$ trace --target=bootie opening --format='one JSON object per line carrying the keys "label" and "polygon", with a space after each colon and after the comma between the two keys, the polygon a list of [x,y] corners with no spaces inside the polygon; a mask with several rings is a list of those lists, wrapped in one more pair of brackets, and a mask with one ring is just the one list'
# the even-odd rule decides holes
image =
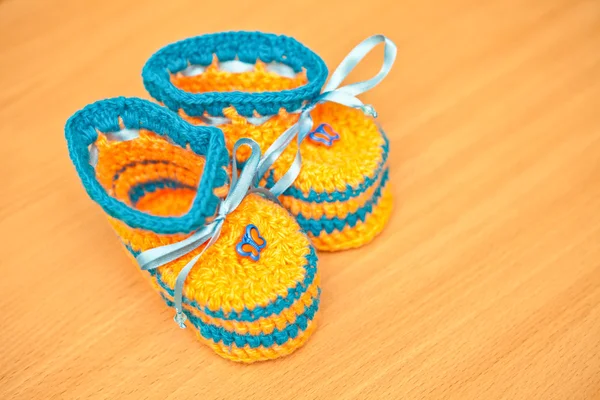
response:
{"label": "bootie opening", "polygon": [[214,128],[193,126],[182,120],[175,114],[155,104],[139,99],[117,98],[97,102],[86,107],[69,119],[65,130],[71,158],[86,190],[92,199],[98,203],[109,216],[124,223],[131,228],[139,228],[159,234],[190,233],[202,226],[214,215],[228,180],[227,173],[228,155],[221,130]]}
{"label": "bootie opening", "polygon": [[[135,137],[124,140],[114,139],[115,135],[100,133],[94,145],[97,149],[96,176],[109,195],[136,209],[152,215],[167,216],[180,216],[189,211],[197,192],[197,188],[204,169],[205,159],[188,150],[172,144],[163,137],[147,130],[129,130],[128,134]],[[215,193],[220,192],[220,198],[226,194],[226,187],[216,189]]]}
{"label": "bootie opening", "polygon": [[253,64],[236,60],[220,62],[215,56],[212,65],[205,66],[192,65],[181,71],[171,75],[171,82],[178,88],[190,93],[223,92],[221,93],[238,91],[242,92],[255,93],[271,91],[278,91],[295,89],[300,87],[308,82],[305,69],[297,73],[290,67],[282,63],[273,62],[267,63],[258,60]]}
{"label": "bootie opening", "polygon": [[144,67],[142,75],[146,89],[157,100],[173,110],[182,111],[188,116],[197,117],[207,114],[211,116],[223,116],[223,109],[233,106],[241,116],[248,117],[275,115],[282,108],[292,113],[319,95],[327,76],[327,67],[320,57],[294,39],[286,36],[255,32],[225,32],[200,36],[171,44],[160,50],[150,58]]}

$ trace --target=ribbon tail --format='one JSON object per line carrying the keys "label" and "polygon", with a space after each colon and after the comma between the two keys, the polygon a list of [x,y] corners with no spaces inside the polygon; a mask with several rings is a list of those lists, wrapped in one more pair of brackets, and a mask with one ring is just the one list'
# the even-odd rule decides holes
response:
{"label": "ribbon tail", "polygon": [[176,314],[174,319],[182,329],[186,327],[184,323],[187,318],[183,312],[183,288],[186,280],[191,270],[209,247],[215,243],[220,235],[223,222],[224,221],[220,220],[215,230],[214,234],[206,245],[199,254],[193,257],[178,274],[174,289],[174,297]]}
{"label": "ribbon tail", "polygon": [[176,314],[174,317],[175,322],[178,324],[181,329],[186,329],[185,321],[187,320],[187,316],[183,313],[182,306],[182,296],[183,286],[188,275],[192,268],[201,257],[202,253],[200,253],[190,260],[183,269],[182,269],[177,277],[174,296],[175,302],[175,308]]}
{"label": "ribbon tail", "polygon": [[257,187],[252,189],[247,193],[251,194],[252,193],[256,193],[263,196],[265,198],[280,205],[282,205],[281,204],[278,198],[274,195],[272,191],[263,187]]}
{"label": "ribbon tail", "polygon": [[151,270],[159,267],[177,259],[197,248],[208,240],[209,237],[212,236],[220,221],[215,221],[201,229],[187,238],[179,242],[147,250],[138,255],[136,259],[142,270]]}
{"label": "ribbon tail", "polygon": [[[275,156],[268,159],[263,159],[263,165],[262,170],[259,170],[259,180],[263,176],[276,160],[285,150],[293,138],[293,135],[284,141],[279,140],[291,130],[297,131],[297,150],[295,158],[291,165],[284,175],[276,182],[270,190],[276,198],[291,186],[299,174],[301,169],[301,157],[300,146],[302,142],[309,133],[313,126],[313,121],[310,115],[310,109],[306,109],[300,116],[298,122],[291,127],[270,146],[265,155],[273,148],[273,152],[268,156]],[[276,148],[276,144],[281,147]]]}
{"label": "ribbon tail", "polygon": [[293,140],[300,127],[300,120],[294,124],[281,134],[269,147],[264,153],[264,154],[258,165],[257,180],[260,181],[265,174],[287,147]]}
{"label": "ribbon tail", "polygon": [[296,179],[300,172],[301,168],[301,154],[299,149],[295,158],[290,168],[286,172],[273,186],[270,190],[274,197],[278,197],[290,187]]}

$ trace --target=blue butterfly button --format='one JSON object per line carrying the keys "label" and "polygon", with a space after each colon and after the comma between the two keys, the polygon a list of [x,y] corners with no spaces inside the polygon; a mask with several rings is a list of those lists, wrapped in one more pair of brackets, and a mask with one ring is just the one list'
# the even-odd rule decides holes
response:
{"label": "blue butterfly button", "polygon": [[246,226],[245,233],[242,238],[240,242],[236,245],[236,250],[240,256],[251,258],[254,262],[259,260],[261,251],[266,247],[266,240],[261,236],[257,227],[252,224]]}

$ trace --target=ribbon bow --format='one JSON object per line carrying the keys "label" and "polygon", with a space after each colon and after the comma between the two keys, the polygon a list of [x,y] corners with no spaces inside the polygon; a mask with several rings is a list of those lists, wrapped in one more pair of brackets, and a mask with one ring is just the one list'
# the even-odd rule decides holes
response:
{"label": "ribbon bow", "polygon": [[[182,241],[144,251],[135,258],[143,271],[155,269],[179,258],[198,248],[208,241],[203,250],[189,261],[177,276],[174,291],[174,297],[176,314],[174,318],[175,322],[183,329],[187,318],[183,312],[182,303],[184,283],[192,268],[208,248],[216,242],[219,237],[226,216],[236,209],[248,193],[259,192],[272,200],[277,201],[267,189],[255,188],[256,174],[261,155],[259,145],[251,139],[243,138],[236,142],[233,151],[232,176],[229,193],[219,206],[217,214],[213,221]],[[251,154],[239,175],[235,156],[238,148],[243,145],[248,145],[251,149]]]}
{"label": "ribbon bow", "polygon": [[[378,85],[388,74],[395,60],[397,51],[395,44],[389,39],[382,35],[374,35],[359,43],[344,59],[333,73],[319,96],[301,110],[299,120],[284,132],[265,152],[258,166],[258,178],[262,177],[279,157],[296,136],[298,147],[295,159],[289,169],[274,185],[269,191],[277,197],[290,187],[299,174],[301,166],[300,144],[310,132],[313,126],[313,122],[310,113],[318,103],[333,102],[362,110],[366,115],[376,118],[377,114],[372,105],[366,105],[356,97]],[[376,45],[384,42],[384,57],[383,64],[379,72],[370,79],[350,84],[340,87],[339,86],[349,74]]]}

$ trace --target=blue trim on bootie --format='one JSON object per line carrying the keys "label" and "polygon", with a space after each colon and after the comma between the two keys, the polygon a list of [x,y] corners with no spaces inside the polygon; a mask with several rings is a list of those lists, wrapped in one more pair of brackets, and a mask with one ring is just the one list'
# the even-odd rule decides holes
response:
{"label": "blue trim on bootie", "polygon": [[385,169],[381,178],[379,185],[367,203],[352,213],[350,213],[344,218],[335,217],[329,218],[325,216],[318,219],[305,218],[301,213],[295,217],[299,225],[306,231],[310,233],[314,236],[318,236],[323,232],[330,234],[335,231],[341,231],[347,226],[353,228],[360,222],[364,222],[368,216],[372,213],[374,207],[378,204],[385,186],[389,177],[389,169]]}
{"label": "blue trim on bootie", "polygon": [[[186,309],[183,310],[191,324],[197,329],[204,338],[209,339],[216,343],[222,342],[228,346],[234,344],[241,349],[247,345],[251,348],[257,348],[261,346],[269,348],[275,345],[282,345],[295,338],[308,327],[308,325],[313,319],[319,308],[321,290],[319,287],[317,296],[313,300],[310,306],[304,306],[304,312],[296,317],[295,322],[286,324],[284,328],[274,328],[272,332],[268,334],[262,333],[257,334],[245,333],[245,334],[229,331],[222,327],[203,322],[201,319]],[[167,305],[174,308],[174,303],[161,292],[161,296]]]}
{"label": "blue trim on bootie", "polygon": [[[158,101],[175,111],[183,109],[188,116],[202,116],[205,112],[213,116],[223,116],[223,109],[233,106],[240,115],[251,118],[255,112],[262,116],[276,115],[282,107],[291,112],[300,109],[305,102],[309,102],[319,95],[328,75],[327,65],[318,55],[291,37],[259,32],[247,32],[241,31],[209,34],[187,39],[168,45],[152,55],[143,68],[142,75],[146,90]],[[208,66],[212,63],[214,54],[220,62],[236,60],[254,64],[258,58],[265,63],[276,62],[289,66],[297,73],[306,68],[308,83],[295,89],[252,93],[238,91],[224,92],[189,93],[174,86],[171,80],[171,75],[181,71],[192,65]]]}

